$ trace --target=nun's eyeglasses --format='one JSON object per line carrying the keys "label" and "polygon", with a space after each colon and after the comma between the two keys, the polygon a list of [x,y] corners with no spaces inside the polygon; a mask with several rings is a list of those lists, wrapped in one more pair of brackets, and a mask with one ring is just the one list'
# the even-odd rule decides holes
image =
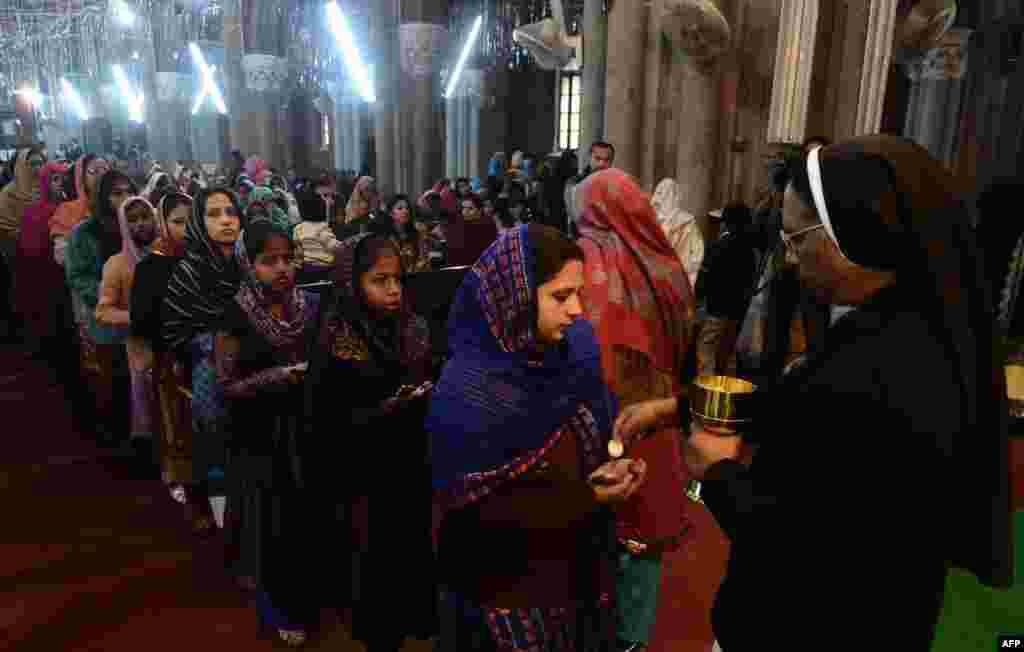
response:
{"label": "nun's eyeglasses", "polygon": [[797,253],[797,238],[798,238],[816,230],[824,228],[824,224],[818,224],[797,231],[791,234],[787,234],[782,230],[780,230],[780,237],[787,251],[794,254]]}

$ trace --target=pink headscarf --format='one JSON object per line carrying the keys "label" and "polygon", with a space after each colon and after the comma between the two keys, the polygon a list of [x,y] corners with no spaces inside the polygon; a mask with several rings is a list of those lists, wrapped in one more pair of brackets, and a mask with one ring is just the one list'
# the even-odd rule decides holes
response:
{"label": "pink headscarf", "polygon": [[245,164],[245,174],[258,186],[262,186],[267,184],[271,175],[269,167],[265,160],[253,156],[248,159]]}
{"label": "pink headscarf", "polygon": [[[60,204],[50,219],[49,225],[51,237],[61,236],[66,237],[87,217],[90,211],[90,199],[85,190],[86,167],[85,162],[89,155],[84,155],[78,159],[75,165],[75,176],[74,181],[77,194],[77,199]],[[98,159],[107,164],[109,170],[109,163],[101,157],[95,157],[89,162],[93,165]]]}
{"label": "pink headscarf", "polygon": [[148,200],[140,196],[134,196],[127,199],[122,205],[118,213],[118,218],[122,241],[122,249],[121,253],[125,255],[130,269],[133,271],[139,260],[147,253],[146,250],[140,249],[131,236],[131,231],[127,222],[127,212],[130,207],[135,204],[140,203],[147,207],[155,219],[156,218],[153,206]]}
{"label": "pink headscarf", "polygon": [[56,175],[66,175],[68,169],[66,164],[59,162],[49,162],[42,167],[39,173],[40,199],[25,210],[19,238],[19,250],[26,255],[50,257],[51,251],[51,246],[49,224],[51,218],[58,209],[59,203],[53,203],[50,198],[51,176]]}

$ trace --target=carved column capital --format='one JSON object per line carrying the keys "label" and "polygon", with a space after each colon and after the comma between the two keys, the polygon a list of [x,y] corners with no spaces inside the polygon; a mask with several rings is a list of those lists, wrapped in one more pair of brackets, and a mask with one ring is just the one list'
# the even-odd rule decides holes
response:
{"label": "carved column capital", "polygon": [[427,77],[436,72],[445,48],[448,34],[447,28],[441,24],[412,22],[400,24],[399,29],[400,59],[401,70],[406,74],[415,79],[421,79]]}
{"label": "carved column capital", "polygon": [[286,59],[274,55],[255,53],[250,53],[242,57],[242,66],[245,82],[245,88],[251,93],[260,95],[281,93],[288,78],[288,67]]}

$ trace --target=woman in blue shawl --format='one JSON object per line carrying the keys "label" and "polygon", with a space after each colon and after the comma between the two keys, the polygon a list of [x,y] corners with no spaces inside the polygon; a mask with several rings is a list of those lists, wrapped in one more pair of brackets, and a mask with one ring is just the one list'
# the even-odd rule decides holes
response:
{"label": "woman in blue shawl", "polygon": [[461,285],[449,318],[451,358],[435,390],[426,424],[432,439],[433,479],[439,518],[435,526],[443,581],[462,612],[461,623],[485,624],[498,650],[589,650],[602,644],[608,629],[602,615],[603,567],[610,558],[610,516],[606,506],[626,499],[644,481],[644,464],[626,459],[607,463],[607,444],[616,406],[602,379],[599,348],[591,325],[583,319],[578,295],[583,286],[582,251],[555,229],[537,224],[510,229],[483,254]]}

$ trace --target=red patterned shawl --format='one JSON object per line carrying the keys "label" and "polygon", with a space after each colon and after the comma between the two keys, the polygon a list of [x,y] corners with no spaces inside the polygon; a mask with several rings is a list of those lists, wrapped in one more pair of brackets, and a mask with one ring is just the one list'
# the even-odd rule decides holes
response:
{"label": "red patterned shawl", "polygon": [[[619,169],[611,169],[589,176],[577,190],[583,198],[581,219],[579,223],[580,244],[585,253],[586,299],[587,316],[594,325],[603,351],[609,352],[614,348],[630,349],[646,355],[655,369],[679,379],[684,367],[695,319],[695,304],[693,292],[682,264],[657,221],[657,217],[648,197],[633,179]],[[606,377],[606,381],[616,390],[629,379]],[[605,364],[606,375],[612,367]]]}

